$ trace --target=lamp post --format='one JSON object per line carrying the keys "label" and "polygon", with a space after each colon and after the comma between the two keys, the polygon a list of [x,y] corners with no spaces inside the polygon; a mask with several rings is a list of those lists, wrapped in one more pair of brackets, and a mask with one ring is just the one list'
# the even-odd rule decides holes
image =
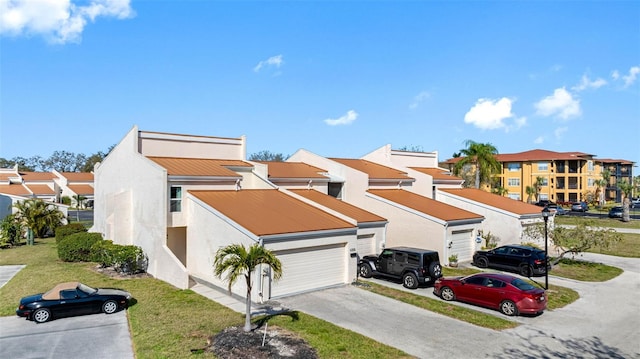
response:
{"label": "lamp post", "polygon": [[547,225],[550,212],[550,211],[546,205],[541,212],[544,220],[544,226],[545,248],[545,290],[549,289],[548,288],[548,238]]}

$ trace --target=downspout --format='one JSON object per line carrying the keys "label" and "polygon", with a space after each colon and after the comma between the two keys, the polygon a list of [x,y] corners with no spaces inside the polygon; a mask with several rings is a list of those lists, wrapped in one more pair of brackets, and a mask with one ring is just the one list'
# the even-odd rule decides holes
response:
{"label": "downspout", "polygon": [[[264,303],[264,277],[269,275],[268,271],[264,270],[263,269],[263,265],[261,264],[259,269],[256,273],[257,277],[257,282],[258,280],[260,290],[258,294],[260,303]],[[259,243],[260,247],[263,247],[263,240],[264,239],[260,238]]]}

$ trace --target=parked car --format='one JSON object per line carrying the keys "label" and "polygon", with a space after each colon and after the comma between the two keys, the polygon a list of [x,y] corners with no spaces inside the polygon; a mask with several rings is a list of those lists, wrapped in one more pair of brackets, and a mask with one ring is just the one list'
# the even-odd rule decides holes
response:
{"label": "parked car", "polygon": [[516,272],[524,276],[529,277],[536,275],[544,275],[547,269],[547,261],[544,251],[534,247],[522,245],[507,245],[486,251],[476,251],[473,256],[473,264],[481,268],[487,268],[487,267]]}
{"label": "parked car", "polygon": [[585,202],[574,202],[571,207],[571,211],[580,212],[584,212],[588,211],[588,204]]}
{"label": "parked car", "polygon": [[622,218],[623,216],[623,207],[621,206],[615,206],[617,207],[613,207],[609,210],[608,215],[609,218]]}
{"label": "parked car", "polygon": [[534,204],[534,205],[542,207],[545,207],[550,205],[554,205],[556,204],[549,200],[541,200],[535,203]]}
{"label": "parked car", "polygon": [[635,198],[634,200],[633,198],[630,204],[630,208],[640,208],[640,198]]}
{"label": "parked car", "polygon": [[25,317],[38,323],[42,323],[48,321],[53,318],[104,312],[102,313],[111,314],[123,309],[127,308],[131,299],[131,294],[121,289],[107,288],[94,288],[78,282],[60,283],[45,293],[40,293],[21,298],[16,314],[20,317]]}
{"label": "parked car", "polygon": [[558,215],[565,215],[569,212],[566,210],[561,206],[557,206],[555,209],[555,214]]}
{"label": "parked car", "polygon": [[359,273],[361,277],[368,278],[374,276],[382,276],[394,279],[402,280],[403,285],[407,288],[414,289],[420,285],[431,284],[438,278],[442,277],[442,269],[437,251],[407,247],[397,247],[393,248],[386,248],[377,256],[364,256],[359,263]]}
{"label": "parked car", "polygon": [[447,301],[457,300],[498,310],[509,317],[521,314],[541,314],[547,307],[547,298],[544,290],[533,285],[521,279],[507,274],[491,273],[479,273],[463,277],[446,277],[438,279],[434,285],[434,294]]}
{"label": "parked car", "polygon": [[556,215],[565,215],[567,212],[563,207],[558,205],[559,204],[553,203],[552,202],[545,206],[545,207],[549,209],[550,211]]}

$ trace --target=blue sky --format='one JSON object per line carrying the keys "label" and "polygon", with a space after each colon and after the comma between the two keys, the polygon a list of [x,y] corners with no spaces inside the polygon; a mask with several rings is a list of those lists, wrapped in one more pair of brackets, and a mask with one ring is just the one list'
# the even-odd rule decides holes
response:
{"label": "blue sky", "polygon": [[393,148],[418,147],[426,151],[438,151],[442,161],[463,148],[465,139],[491,143],[503,154],[539,148],[554,151],[580,151],[606,158],[626,159],[640,163],[640,2],[636,1],[525,1],[423,2],[387,1],[301,1],[214,1],[0,0],[0,158],[49,156],[57,149],[90,155],[116,144],[136,124],[142,130],[227,137],[247,136],[248,154],[266,150],[287,155],[303,148],[323,156],[356,158],[389,143]]}

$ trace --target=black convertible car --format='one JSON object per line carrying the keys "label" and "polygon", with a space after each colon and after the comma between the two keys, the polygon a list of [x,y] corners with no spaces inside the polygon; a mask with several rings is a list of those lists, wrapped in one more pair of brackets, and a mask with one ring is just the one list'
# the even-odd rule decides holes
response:
{"label": "black convertible car", "polygon": [[20,317],[25,317],[38,323],[43,323],[55,317],[62,317],[103,312],[107,314],[111,314],[123,309],[127,308],[131,299],[131,294],[125,291],[119,289],[105,288],[93,288],[78,282],[59,283],[52,289],[46,292],[25,297],[20,300],[20,304],[15,313]]}

